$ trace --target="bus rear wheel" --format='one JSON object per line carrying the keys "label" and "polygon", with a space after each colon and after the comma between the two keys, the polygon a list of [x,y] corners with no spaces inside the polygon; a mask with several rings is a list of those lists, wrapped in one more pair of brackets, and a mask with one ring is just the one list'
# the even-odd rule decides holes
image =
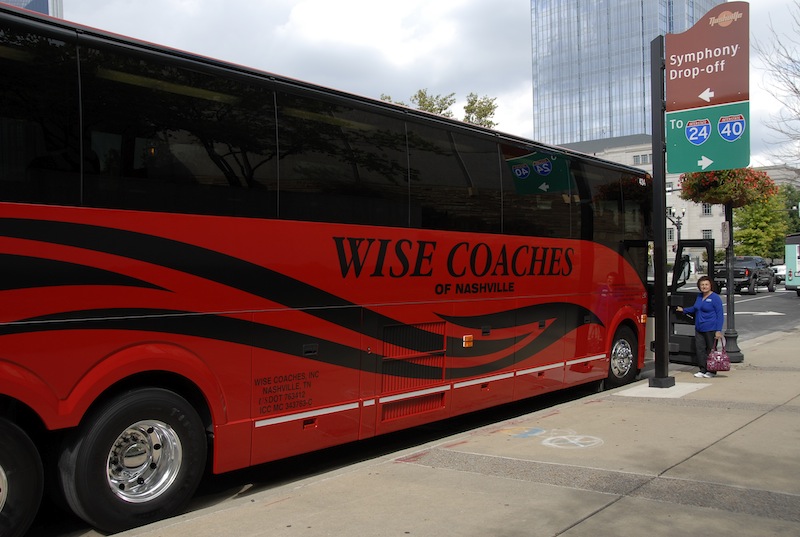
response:
{"label": "bus rear wheel", "polygon": [[634,380],[638,372],[638,350],[637,339],[633,331],[628,327],[624,326],[619,328],[614,336],[613,342],[611,347],[608,379],[608,387],[612,388],[628,384]]}
{"label": "bus rear wheel", "polygon": [[8,420],[0,418],[0,535],[7,537],[20,537],[25,534],[37,513],[43,493],[43,472],[42,465],[37,449],[25,432]]}
{"label": "bus rear wheel", "polygon": [[113,533],[170,516],[183,507],[193,494],[205,470],[207,447],[203,423],[196,411],[186,400],[174,393],[163,389],[149,388],[132,391],[121,395],[87,415],[80,426],[66,441],[59,459],[59,474],[61,487],[68,504],[74,513],[101,531]]}

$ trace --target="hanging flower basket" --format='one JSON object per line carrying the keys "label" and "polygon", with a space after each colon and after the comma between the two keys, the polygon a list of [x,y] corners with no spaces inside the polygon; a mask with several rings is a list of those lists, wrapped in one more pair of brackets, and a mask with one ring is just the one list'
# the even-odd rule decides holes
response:
{"label": "hanging flower basket", "polygon": [[733,207],[740,207],[755,203],[763,202],[778,192],[778,188],[765,172],[747,168],[704,172],[695,172],[683,174],[680,179],[681,191],[680,198],[699,203],[731,205]]}

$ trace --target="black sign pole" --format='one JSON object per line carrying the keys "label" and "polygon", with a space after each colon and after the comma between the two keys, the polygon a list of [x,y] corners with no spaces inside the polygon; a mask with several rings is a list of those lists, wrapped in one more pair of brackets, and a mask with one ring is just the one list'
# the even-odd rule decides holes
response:
{"label": "black sign pole", "polygon": [[654,233],[654,244],[653,259],[655,279],[655,311],[650,313],[655,317],[655,377],[649,379],[649,387],[666,388],[675,386],[675,378],[669,376],[668,331],[668,310],[666,302],[666,199],[665,180],[666,172],[665,115],[666,104],[665,95],[665,83],[664,36],[658,36],[651,43],[651,98],[653,170],[653,213],[652,222]]}
{"label": "black sign pole", "polygon": [[734,255],[733,232],[733,208],[731,202],[725,205],[725,219],[728,225],[724,232],[727,233],[726,262],[727,277],[726,300],[727,309],[726,312],[726,329],[724,333],[726,350],[732,363],[739,363],[744,361],[744,356],[738,345],[738,333],[735,328],[735,302],[734,297],[735,289],[733,281],[733,265]]}

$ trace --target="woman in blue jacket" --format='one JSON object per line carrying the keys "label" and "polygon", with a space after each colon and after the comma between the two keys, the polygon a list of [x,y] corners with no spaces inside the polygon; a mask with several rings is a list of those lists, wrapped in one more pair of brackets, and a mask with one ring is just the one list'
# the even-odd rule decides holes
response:
{"label": "woman in blue jacket", "polygon": [[696,360],[700,370],[693,376],[711,378],[715,376],[717,372],[708,372],[707,367],[707,354],[712,350],[715,340],[723,338],[722,329],[724,322],[723,304],[720,296],[713,291],[713,281],[707,276],[703,276],[698,279],[697,286],[700,291],[693,306],[685,308],[678,306],[676,311],[695,315],[695,334]]}

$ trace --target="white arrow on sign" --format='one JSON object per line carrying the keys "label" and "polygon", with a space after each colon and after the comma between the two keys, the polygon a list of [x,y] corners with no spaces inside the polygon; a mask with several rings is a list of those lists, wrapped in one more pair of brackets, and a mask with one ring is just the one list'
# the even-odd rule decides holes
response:
{"label": "white arrow on sign", "polygon": [[713,91],[709,88],[708,88],[702,92],[698,97],[705,101],[706,102],[710,102],[710,99],[714,97],[715,95],[714,91]]}
{"label": "white arrow on sign", "polygon": [[697,161],[697,165],[701,167],[704,170],[714,162],[714,161],[705,156],[702,156],[700,160]]}
{"label": "white arrow on sign", "polygon": [[546,183],[542,183],[539,187],[539,189],[545,191],[543,192],[547,192],[549,190],[550,186],[545,182]]}
{"label": "white arrow on sign", "polygon": [[744,312],[736,311],[734,315],[742,315],[765,316],[784,316],[785,313],[770,311],[758,312]]}

